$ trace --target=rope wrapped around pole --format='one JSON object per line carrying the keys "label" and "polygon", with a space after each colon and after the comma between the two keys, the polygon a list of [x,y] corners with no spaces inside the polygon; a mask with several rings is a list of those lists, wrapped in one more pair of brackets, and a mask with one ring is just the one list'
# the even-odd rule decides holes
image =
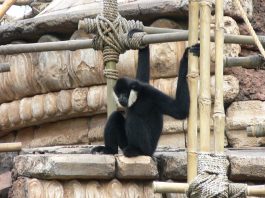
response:
{"label": "rope wrapped around pole", "polygon": [[94,19],[87,18],[83,20],[79,21],[78,29],[81,29],[88,33],[92,33],[96,34],[92,42],[92,46],[94,49],[103,51],[103,59],[105,67],[104,74],[107,79],[107,107],[108,117],[113,111],[118,110],[112,94],[113,87],[114,87],[118,78],[118,71],[116,68],[116,64],[119,60],[119,55],[123,53],[129,49],[138,49],[144,47],[143,42],[143,36],[146,34],[141,32],[142,33],[133,34],[132,38],[128,38],[128,32],[132,29],[138,29],[143,30],[144,26],[141,22],[129,21],[119,15],[118,10],[117,0],[104,0],[103,13],[99,15]]}
{"label": "rope wrapped around pole", "polygon": [[199,153],[198,156],[198,175],[191,183],[188,189],[187,194],[188,198],[199,198],[203,197],[212,198],[218,197],[219,198],[236,198],[238,197],[243,198],[247,196],[247,185],[245,184],[230,183],[227,176],[227,172],[229,164],[226,155],[221,154]]}

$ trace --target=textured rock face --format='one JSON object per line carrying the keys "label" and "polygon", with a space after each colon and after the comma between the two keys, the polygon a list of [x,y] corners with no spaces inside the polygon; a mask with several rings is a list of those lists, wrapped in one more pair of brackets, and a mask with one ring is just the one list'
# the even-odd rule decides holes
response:
{"label": "textured rock face", "polygon": [[264,124],[265,120],[265,102],[259,101],[241,101],[239,102],[235,102],[228,108],[227,112],[227,116],[226,120],[227,128],[226,132],[228,139],[229,144],[233,147],[249,147],[260,146],[258,145],[263,143],[261,137],[260,139],[253,137],[247,137],[246,128],[248,126],[259,124]]}
{"label": "textured rock face", "polygon": [[[238,78],[240,83],[240,91],[238,96],[236,100],[260,100],[265,101],[265,79],[264,77],[265,71],[263,70],[243,69],[245,68],[236,67],[238,68],[234,68],[226,70],[226,74],[231,74]],[[251,19],[251,23],[254,29],[258,35],[265,35],[265,19],[264,21],[265,13],[265,0],[253,0],[253,18]],[[253,54],[260,54],[256,46],[252,45],[242,45],[242,50],[240,54],[241,56],[245,56]],[[247,27],[244,23],[238,23],[240,30],[240,34],[249,35]]]}
{"label": "textured rock face", "polygon": [[238,67],[227,70],[227,74],[228,73],[235,76],[239,81],[239,87],[240,87],[238,96],[237,96],[236,100],[240,101],[249,100],[260,100],[264,101],[265,99],[265,77],[264,79],[265,74],[265,70],[243,69],[245,68]]}

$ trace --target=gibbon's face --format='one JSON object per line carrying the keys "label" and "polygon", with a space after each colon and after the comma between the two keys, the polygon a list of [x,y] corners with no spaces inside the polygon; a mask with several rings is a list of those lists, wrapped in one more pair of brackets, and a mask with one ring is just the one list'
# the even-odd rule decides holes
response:
{"label": "gibbon's face", "polygon": [[127,78],[120,78],[119,80],[118,78],[116,85],[115,84],[113,95],[116,102],[119,106],[127,107],[131,107],[135,102],[137,98],[137,92],[131,89],[130,85],[132,81],[133,80],[131,80]]}

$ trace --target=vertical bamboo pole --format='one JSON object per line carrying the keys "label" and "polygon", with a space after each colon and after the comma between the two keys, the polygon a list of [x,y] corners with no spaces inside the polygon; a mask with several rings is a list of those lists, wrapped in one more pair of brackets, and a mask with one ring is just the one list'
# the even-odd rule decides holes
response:
{"label": "vertical bamboo pole", "polygon": [[[118,9],[117,0],[104,0],[103,3],[104,3],[103,12],[104,17],[105,17],[112,22],[117,18],[118,14]],[[116,80],[109,78],[107,78],[107,111],[108,117],[110,116],[112,112],[117,110],[117,106],[113,97],[112,90],[113,92],[113,87],[115,86],[116,82]],[[112,61],[110,61],[105,64],[105,69],[110,69],[115,70],[116,68],[116,62]],[[111,47],[107,46],[106,46],[103,51],[104,54],[104,50],[107,50]]]}
{"label": "vertical bamboo pole", "polygon": [[210,32],[211,10],[211,5],[210,1],[202,0],[200,2],[200,25],[201,29],[200,34],[201,47],[200,52],[201,52],[200,57],[200,92],[199,103],[200,123],[200,148],[201,152],[210,152],[210,118],[211,106],[210,83]]}
{"label": "vertical bamboo pole", "polygon": [[2,18],[5,14],[8,9],[17,1],[15,0],[5,0],[1,7],[0,8],[0,19],[2,19]]}
{"label": "vertical bamboo pole", "polygon": [[223,6],[223,0],[216,0],[215,9],[216,10],[215,15],[215,60],[216,58],[215,65],[215,94],[214,115],[213,114],[214,122],[214,127],[215,147],[215,152],[224,152],[224,140],[225,120],[225,116],[223,102],[223,69],[224,65],[223,60],[224,35]]}
{"label": "vertical bamboo pole", "polygon": [[[188,168],[187,166],[188,184],[196,177],[197,173],[197,131],[198,111],[197,109],[198,105],[197,101],[198,85],[199,70],[198,69],[198,57],[191,54],[190,53],[188,59],[189,63],[188,78],[190,97],[190,109],[188,121],[188,145],[187,152]],[[195,45],[198,41],[198,25],[199,9],[199,5],[198,1],[190,0],[189,5],[189,46]]]}

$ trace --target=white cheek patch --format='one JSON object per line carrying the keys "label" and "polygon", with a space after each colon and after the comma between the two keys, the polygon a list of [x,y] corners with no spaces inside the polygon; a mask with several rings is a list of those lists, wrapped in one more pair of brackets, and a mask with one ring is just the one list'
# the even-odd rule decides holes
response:
{"label": "white cheek patch", "polygon": [[122,106],[119,102],[118,98],[114,91],[113,92],[113,97],[115,101],[118,106],[118,107],[122,107]]}
{"label": "white cheek patch", "polygon": [[138,96],[138,92],[134,90],[131,90],[130,93],[128,101],[128,107],[131,107],[136,101]]}

